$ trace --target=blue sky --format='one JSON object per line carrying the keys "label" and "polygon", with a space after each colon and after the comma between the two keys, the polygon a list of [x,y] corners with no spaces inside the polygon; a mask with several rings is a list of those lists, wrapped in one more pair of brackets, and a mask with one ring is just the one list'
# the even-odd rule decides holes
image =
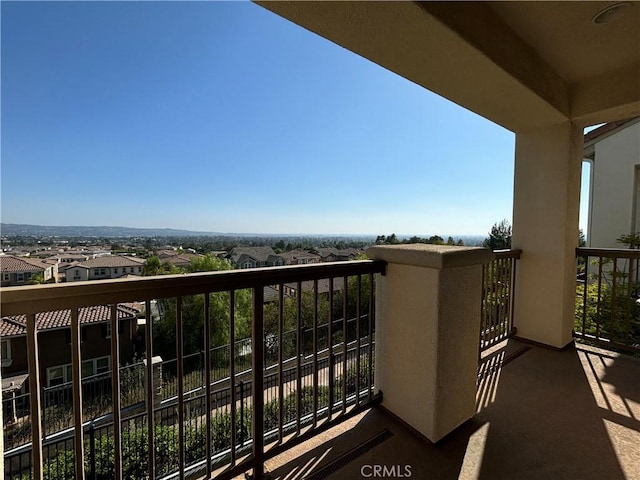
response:
{"label": "blue sky", "polygon": [[50,225],[102,225],[175,228],[223,232],[387,234],[485,234],[495,222],[512,215],[514,134],[253,4],[242,2],[99,2],[2,2],[2,222]]}

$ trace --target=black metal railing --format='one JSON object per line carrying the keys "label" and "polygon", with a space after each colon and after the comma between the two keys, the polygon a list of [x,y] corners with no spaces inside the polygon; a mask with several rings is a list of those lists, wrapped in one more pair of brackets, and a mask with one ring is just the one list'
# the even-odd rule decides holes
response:
{"label": "black metal railing", "polygon": [[521,257],[521,250],[495,250],[495,259],[483,267],[481,320],[480,337],[480,348],[481,352],[515,334],[513,319],[514,297],[517,260]]}
{"label": "black metal railing", "polygon": [[577,248],[576,252],[577,258],[577,287],[574,332],[574,337],[582,340],[614,349],[640,354],[640,250],[620,249]]}
{"label": "black metal railing", "polygon": [[[384,262],[361,261],[299,266],[95,282],[71,285],[8,288],[2,291],[3,315],[26,315],[30,390],[39,393],[29,397],[29,417],[39,419],[30,423],[30,443],[5,452],[5,478],[103,478],[159,478],[171,475],[181,479],[196,474],[229,478],[252,468],[256,478],[262,477],[264,461],[379,399],[373,386],[374,332],[374,274],[384,273]],[[144,402],[128,405],[122,399],[118,335],[112,336],[110,413],[97,418],[88,418],[83,407],[84,390],[80,378],[81,353],[77,311],[81,306],[112,305],[112,331],[116,331],[116,303],[144,301],[146,309]],[[71,310],[73,382],[71,428],[47,436],[39,378],[37,313],[62,309]],[[153,358],[161,338],[153,331],[167,326],[151,323],[150,301],[170,298],[168,311],[175,313],[169,332],[174,332],[176,392],[162,393],[163,374],[157,374]],[[341,279],[341,289],[320,293],[317,286],[320,279]],[[273,286],[280,291],[277,302],[264,304],[264,286]],[[298,283],[295,298],[284,295],[284,283]],[[185,379],[195,372],[200,384],[194,390]],[[228,343],[220,349],[213,342],[224,336]],[[235,340],[243,331],[252,333],[248,339]],[[313,288],[304,292],[302,282],[312,281]],[[235,345],[233,355],[227,345]]]}

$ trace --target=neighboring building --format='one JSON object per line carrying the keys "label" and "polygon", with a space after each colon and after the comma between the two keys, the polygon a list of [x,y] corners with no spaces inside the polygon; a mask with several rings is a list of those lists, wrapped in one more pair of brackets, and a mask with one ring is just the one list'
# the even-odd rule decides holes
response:
{"label": "neighboring building", "polygon": [[199,254],[186,252],[168,251],[167,250],[158,252],[157,256],[163,263],[167,262],[177,267],[186,268],[190,266],[192,259],[197,258],[201,258],[204,256]]}
{"label": "neighboring building", "polygon": [[57,264],[49,264],[37,259],[7,255],[0,255],[0,272],[1,286],[8,286],[23,285],[27,284],[32,277],[41,273],[45,282],[56,282],[58,271]]}
{"label": "neighboring building", "polygon": [[[71,381],[71,316],[70,309],[40,313],[36,315],[39,349],[38,356],[41,384],[47,387]],[[86,377],[110,370],[111,329],[110,318],[112,309],[108,306],[96,306],[79,308],[79,321],[81,326],[82,350],[83,354],[82,375]],[[7,388],[21,386],[25,382],[28,371],[26,336],[26,317],[23,315],[0,318],[0,332],[2,352],[2,373],[3,385],[7,383]],[[135,352],[135,343],[137,326],[136,321],[139,311],[130,304],[119,304],[117,310],[120,341],[120,361],[122,365],[133,360]]]}
{"label": "neighboring building", "polygon": [[260,247],[236,247],[231,250],[228,255],[227,258],[231,260],[236,267],[241,269],[274,266],[282,266],[286,263],[282,256],[276,254],[271,246],[262,246]]}
{"label": "neighboring building", "polygon": [[172,249],[164,249],[156,251],[156,255],[157,257],[162,260],[172,257],[179,254],[180,253],[176,250]]}
{"label": "neighboring building", "polygon": [[127,275],[143,275],[143,270],[144,260],[138,258],[115,255],[108,255],[100,257],[94,258],[71,267],[66,270],[66,282],[121,278]]}
{"label": "neighboring building", "polygon": [[584,158],[591,163],[591,173],[588,228],[586,233],[588,246],[600,248],[625,248],[616,239],[622,235],[640,231],[640,117],[606,124],[585,134]]}
{"label": "neighboring building", "polygon": [[[318,296],[320,297],[329,298],[329,293],[331,289],[329,279],[319,279],[317,282]],[[297,283],[289,283],[283,285],[285,295],[292,297],[297,297],[298,289],[298,284]],[[338,292],[343,290],[344,286],[344,277],[338,277],[333,279],[333,293]],[[303,292],[313,292],[315,287],[314,281],[303,281],[300,286]]]}
{"label": "neighboring building", "polygon": [[322,262],[327,262],[346,261],[353,260],[363,253],[361,250],[356,249],[352,248],[344,249],[340,249],[332,247],[321,247],[314,250],[320,257]]}
{"label": "neighboring building", "polygon": [[96,257],[92,254],[77,252],[79,253],[66,253],[57,255],[49,258],[54,259],[59,263],[64,264],[70,264],[76,262],[83,262]]}
{"label": "neighboring building", "polygon": [[290,250],[292,251],[285,252],[279,255],[284,259],[285,265],[300,265],[316,263],[320,262],[321,258],[318,254],[300,250]]}

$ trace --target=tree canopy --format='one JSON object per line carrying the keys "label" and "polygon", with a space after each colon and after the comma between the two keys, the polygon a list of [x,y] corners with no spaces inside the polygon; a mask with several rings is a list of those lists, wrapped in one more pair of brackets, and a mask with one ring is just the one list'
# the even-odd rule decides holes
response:
{"label": "tree canopy", "polygon": [[482,245],[492,250],[511,249],[511,244],[512,230],[511,225],[508,220],[504,219],[499,222],[494,224],[491,229],[488,236],[484,241]]}

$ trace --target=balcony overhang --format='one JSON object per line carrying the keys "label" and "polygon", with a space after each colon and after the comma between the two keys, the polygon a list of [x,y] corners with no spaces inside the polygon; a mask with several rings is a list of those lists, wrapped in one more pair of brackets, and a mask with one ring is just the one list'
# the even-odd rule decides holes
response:
{"label": "balcony overhang", "polygon": [[514,132],[526,132],[572,119],[582,125],[619,119],[640,114],[640,5],[632,4],[625,16],[608,25],[593,25],[592,16],[605,6],[605,2],[275,2],[257,2],[265,8],[358,54]]}

